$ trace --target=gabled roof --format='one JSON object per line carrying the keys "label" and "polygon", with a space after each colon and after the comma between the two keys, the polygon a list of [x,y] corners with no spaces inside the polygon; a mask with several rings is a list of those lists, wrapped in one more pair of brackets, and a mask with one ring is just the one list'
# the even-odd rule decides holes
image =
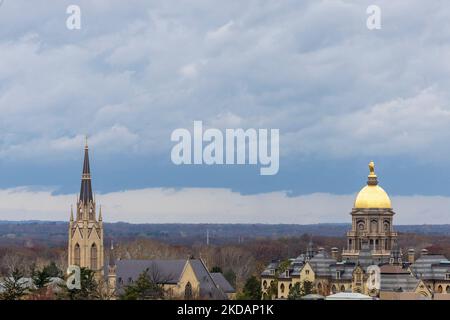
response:
{"label": "gabled roof", "polygon": [[148,269],[149,269],[149,273],[154,273],[156,280],[166,283],[177,283],[181,275],[186,263],[186,259],[180,259],[176,260],[120,260],[116,261],[116,274],[119,284],[127,285],[138,278],[141,273]]}
{"label": "gabled roof", "polygon": [[205,297],[212,299],[227,299],[226,295],[224,295],[224,291],[219,289],[213,279],[210,273],[206,267],[201,260],[197,259],[192,259],[188,261],[191,265],[197,278],[200,283],[200,296]]}
{"label": "gabled roof", "polygon": [[228,281],[223,275],[222,273],[211,273],[211,275],[215,283],[219,289],[226,293],[233,293],[237,292],[235,290]]}
{"label": "gabled roof", "polygon": [[116,267],[117,287],[119,294],[125,286],[129,285],[134,282],[147,268],[149,276],[154,278],[155,281],[162,284],[177,284],[180,280],[187,265],[190,264],[196,277],[199,282],[200,292],[200,296],[203,297],[213,299],[225,299],[227,298],[224,292],[218,288],[211,275],[201,260],[197,259],[178,259],[174,260],[120,260],[116,261]]}

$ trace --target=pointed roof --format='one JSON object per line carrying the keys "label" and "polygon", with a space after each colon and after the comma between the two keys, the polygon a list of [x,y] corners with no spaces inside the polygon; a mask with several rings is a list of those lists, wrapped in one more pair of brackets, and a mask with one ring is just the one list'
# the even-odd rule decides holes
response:
{"label": "pointed roof", "polygon": [[87,137],[86,139],[85,150],[83,167],[81,184],[79,201],[80,201],[86,204],[93,200],[93,196],[91,180],[90,166],[89,159],[89,151],[87,141]]}

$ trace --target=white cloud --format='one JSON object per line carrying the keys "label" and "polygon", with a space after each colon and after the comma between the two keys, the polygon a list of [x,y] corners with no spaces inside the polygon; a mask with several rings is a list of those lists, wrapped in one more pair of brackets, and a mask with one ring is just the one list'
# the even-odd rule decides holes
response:
{"label": "white cloud", "polygon": [[[283,223],[305,224],[316,223],[350,223],[350,213],[355,195],[337,195],[321,193],[290,197],[285,192],[277,192],[254,195],[242,195],[227,189],[203,189],[199,188],[171,189],[154,188],[150,189],[131,190],[97,195],[97,202],[102,205],[104,220],[109,222],[124,221],[135,223]],[[70,213],[70,204],[76,202],[76,195],[55,195],[49,190],[35,190],[27,188],[0,190],[0,220],[68,220]],[[450,197],[430,196],[393,196],[392,201],[396,214],[394,219],[396,224],[441,224],[450,223]]]}

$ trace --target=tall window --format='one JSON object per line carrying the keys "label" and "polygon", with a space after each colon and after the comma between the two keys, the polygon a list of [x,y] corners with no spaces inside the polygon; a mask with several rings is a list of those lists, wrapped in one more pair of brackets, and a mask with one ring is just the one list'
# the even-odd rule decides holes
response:
{"label": "tall window", "polygon": [[378,224],[377,220],[372,220],[371,223],[371,228],[370,226],[371,230],[370,231],[374,233],[378,232]]}
{"label": "tall window", "polygon": [[97,248],[95,242],[91,247],[91,261],[90,266],[91,264],[91,270],[96,270],[98,269],[97,264]]}
{"label": "tall window", "polygon": [[78,266],[80,266],[80,247],[78,243],[75,245],[74,252],[74,264]]}
{"label": "tall window", "polygon": [[192,291],[192,286],[190,282],[188,282],[185,287],[185,300],[191,300],[193,296]]}

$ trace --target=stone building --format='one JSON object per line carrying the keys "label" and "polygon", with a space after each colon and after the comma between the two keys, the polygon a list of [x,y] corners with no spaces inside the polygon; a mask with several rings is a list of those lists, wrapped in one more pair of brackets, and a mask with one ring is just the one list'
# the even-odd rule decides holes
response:
{"label": "stone building", "polygon": [[69,222],[68,243],[68,265],[75,265],[95,271],[97,277],[104,280],[107,285],[107,289],[112,296],[117,296],[121,294],[126,286],[134,283],[141,273],[147,271],[151,280],[163,286],[168,298],[181,299],[225,299],[234,297],[235,291],[222,274],[210,273],[203,260],[193,258],[173,260],[115,260],[114,255],[114,249],[112,245],[108,259],[104,260],[104,232],[101,206],[97,216],[96,203],[93,192],[89,156],[89,149],[86,141],[84,152],[84,160],[82,173],[80,193],[77,203],[75,218],[72,208]]}
{"label": "stone building", "polygon": [[322,248],[315,249],[311,242],[306,249],[305,253],[286,262],[272,261],[261,274],[261,287],[264,297],[287,299],[292,288],[298,283],[302,287],[306,281],[311,284],[313,293],[325,296],[341,292],[361,293],[382,299],[450,299],[450,262],[444,255],[430,255],[426,250],[422,250],[420,256],[416,261],[414,249],[408,249],[406,260],[403,252],[397,243],[397,234],[393,227],[393,219],[394,213],[389,196],[378,184],[378,179],[375,173],[374,163],[369,163],[369,172],[367,184],[357,195],[351,212],[352,220],[352,227],[347,233],[347,243],[339,255],[339,248],[331,248],[331,255]]}
{"label": "stone building", "polygon": [[97,216],[96,203],[93,194],[90,167],[88,146],[86,141],[84,152],[84,160],[82,173],[80,193],[76,207],[76,216],[74,217],[73,207],[71,210],[69,226],[68,249],[68,265],[75,265],[87,268],[96,272],[97,276],[103,275],[104,256],[103,239],[104,237],[102,215],[101,207]]}

